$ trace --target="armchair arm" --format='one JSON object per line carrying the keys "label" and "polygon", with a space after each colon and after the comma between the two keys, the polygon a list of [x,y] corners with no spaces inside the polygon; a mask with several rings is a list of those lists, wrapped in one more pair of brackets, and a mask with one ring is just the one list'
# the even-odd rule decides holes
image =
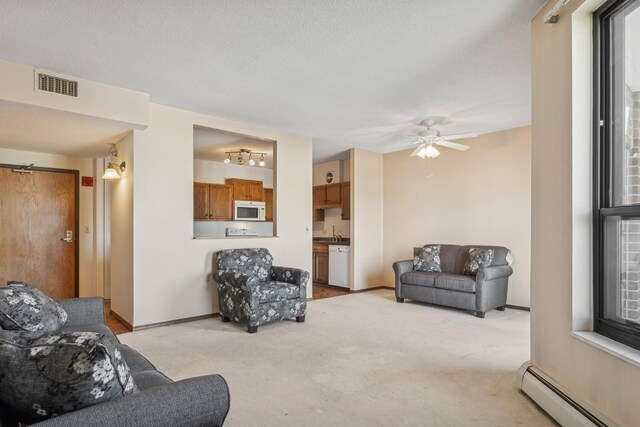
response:
{"label": "armchair arm", "polygon": [[94,297],[90,298],[77,298],[65,299],[58,302],[62,308],[66,311],[68,316],[66,325],[75,326],[95,324],[105,324],[105,314],[104,299],[100,297]]}
{"label": "armchair arm", "polygon": [[129,426],[152,427],[184,425],[193,426],[222,426],[230,406],[229,388],[226,382],[220,375],[209,375],[187,379],[162,386],[155,387],[130,395],[59,416],[38,424],[44,427],[58,427],[74,425],[81,426],[105,426],[122,427]]}
{"label": "armchair arm", "polygon": [[306,271],[301,269],[289,267],[276,266],[272,266],[271,273],[271,280],[279,281],[297,285],[301,287],[306,286],[311,275]]}
{"label": "armchair arm", "polygon": [[476,277],[476,282],[479,283],[479,282],[492,280],[500,278],[507,278],[513,273],[513,269],[507,265],[497,266],[482,268],[478,270]]}

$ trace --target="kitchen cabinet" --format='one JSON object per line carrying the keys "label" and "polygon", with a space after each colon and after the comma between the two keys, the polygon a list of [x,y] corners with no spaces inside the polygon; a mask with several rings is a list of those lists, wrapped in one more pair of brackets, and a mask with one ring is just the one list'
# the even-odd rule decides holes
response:
{"label": "kitchen cabinet", "polygon": [[232,187],[229,185],[202,183],[194,182],[194,220],[233,220],[232,201]]}
{"label": "kitchen cabinet", "polygon": [[329,268],[329,262],[328,245],[324,244],[313,244],[313,282],[323,284],[328,284]]}
{"label": "kitchen cabinet", "polygon": [[265,203],[265,221],[273,221],[273,189],[268,188],[264,188],[264,192],[263,199]]}
{"label": "kitchen cabinet", "polygon": [[340,182],[335,184],[331,184],[316,186],[313,187],[313,199],[314,209],[324,209],[341,207],[342,199],[342,192]]}
{"label": "kitchen cabinet", "polygon": [[342,220],[350,220],[350,182],[344,182],[341,184],[342,200],[342,209],[341,214]]}
{"label": "kitchen cabinet", "polygon": [[247,180],[241,179],[226,179],[225,184],[233,186],[233,200],[256,201],[263,201],[263,185],[262,181]]}

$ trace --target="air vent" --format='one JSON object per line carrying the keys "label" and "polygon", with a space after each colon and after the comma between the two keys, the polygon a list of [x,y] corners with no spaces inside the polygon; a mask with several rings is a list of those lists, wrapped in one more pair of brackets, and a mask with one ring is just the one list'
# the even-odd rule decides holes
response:
{"label": "air vent", "polygon": [[38,88],[41,90],[68,96],[77,97],[78,95],[78,82],[64,79],[57,77],[40,73],[38,75]]}

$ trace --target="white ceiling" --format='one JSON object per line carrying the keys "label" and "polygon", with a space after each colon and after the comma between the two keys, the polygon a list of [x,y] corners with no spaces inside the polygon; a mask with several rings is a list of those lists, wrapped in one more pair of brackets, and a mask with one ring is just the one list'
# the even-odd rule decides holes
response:
{"label": "white ceiling", "polygon": [[[238,151],[241,149],[248,149],[254,152],[266,153],[265,160],[265,167],[273,169],[273,153],[274,141],[263,140],[244,135],[213,129],[195,126],[194,129],[194,158],[196,159],[220,162],[224,161],[228,156],[225,152],[234,151]],[[260,156],[258,155],[254,157],[257,167]],[[235,163],[237,160],[237,154],[231,158]],[[243,155],[244,160],[248,161],[248,155]]]}
{"label": "white ceiling", "polygon": [[132,127],[123,123],[49,109],[10,102],[0,101],[0,147],[19,150],[83,157],[107,157],[111,148],[111,144],[116,144]]}
{"label": "white ceiling", "polygon": [[351,0],[278,0],[248,1],[224,0],[203,2],[60,0],[54,6],[47,0],[5,0],[0,3],[0,55],[2,59],[149,93],[153,102],[294,132],[314,137],[314,162],[328,160],[355,146],[384,152],[414,130],[416,119],[434,115],[447,117],[450,121],[439,129],[445,133],[472,131],[484,133],[530,124],[530,71],[529,22],[546,0]]}

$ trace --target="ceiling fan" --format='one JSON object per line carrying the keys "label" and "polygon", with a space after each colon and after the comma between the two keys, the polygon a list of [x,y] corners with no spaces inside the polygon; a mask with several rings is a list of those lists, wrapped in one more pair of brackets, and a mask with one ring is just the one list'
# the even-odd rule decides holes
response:
{"label": "ceiling fan", "polygon": [[431,128],[436,122],[431,119],[425,119],[418,124],[427,128],[413,136],[417,139],[411,143],[415,144],[419,144],[411,154],[410,157],[431,158],[435,158],[441,154],[434,145],[437,145],[461,151],[465,151],[471,147],[458,143],[450,142],[453,140],[467,138],[477,137],[477,134],[471,132],[441,136],[439,131]]}

